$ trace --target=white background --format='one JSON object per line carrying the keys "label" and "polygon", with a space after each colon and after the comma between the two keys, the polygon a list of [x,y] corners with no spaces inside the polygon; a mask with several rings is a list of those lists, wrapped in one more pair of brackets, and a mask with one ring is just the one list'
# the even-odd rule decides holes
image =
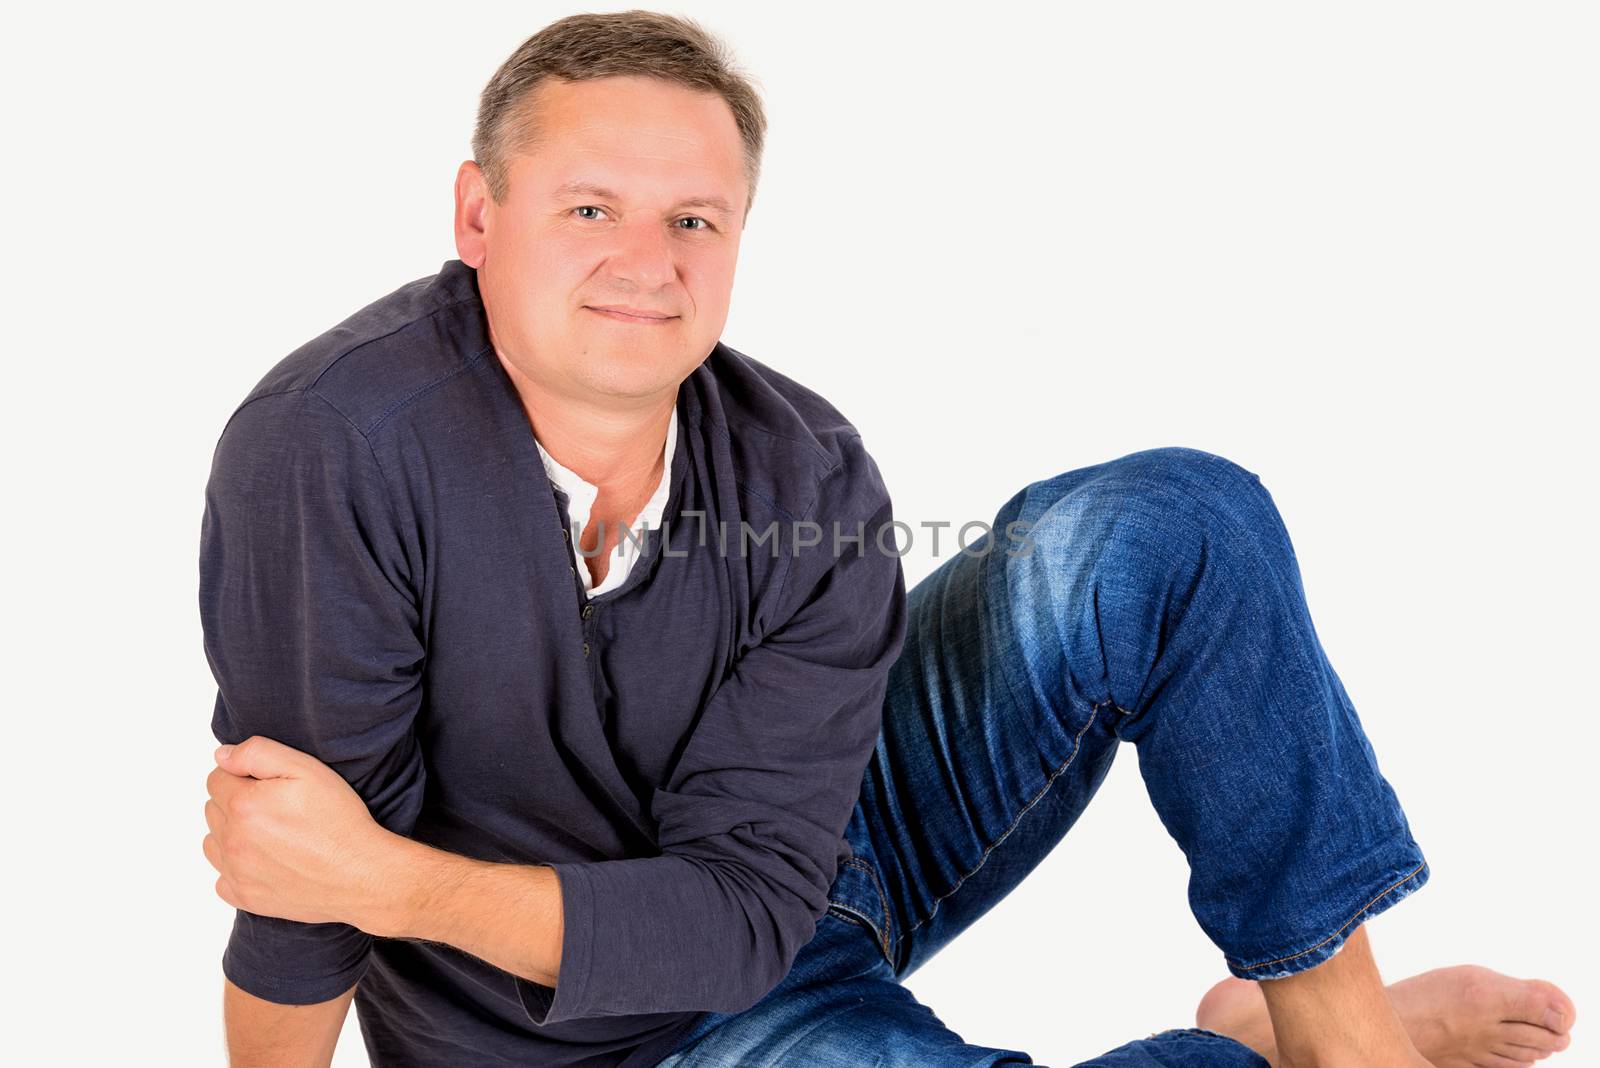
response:
{"label": "white background", "polygon": [[[1600,20],[1590,3],[1107,3],[1064,5],[679,5],[730,42],[764,89],[772,131],[724,340],[823,392],[862,429],[905,521],[986,519],[1025,482],[1144,448],[1176,443],[1222,453],[1261,475],[1292,533],[1315,622],[1431,863],[1432,883],[1369,925],[1385,978],[1469,960],[1562,983],[1588,1017],[1599,1013],[1594,910],[1597,716],[1594,362],[1600,351]],[[230,410],[273,362],[355,309],[452,259],[451,189],[485,80],[522,39],[574,8],[549,4],[316,5],[76,6],[10,23],[3,72],[6,107],[7,558],[8,1041],[23,1063],[222,1063],[220,956],[231,919],[200,849],[214,687],[203,656],[196,601],[198,524],[212,447]],[[1155,1030],[1183,1026],[1224,964],[1186,910],[1184,860],[1151,811],[1128,747],[1083,820],[1031,878],[907,984],[967,1041],[1028,1050],[1039,1064],[1068,1065]],[[1566,1065],[1592,1063],[1594,1022],[1580,1019]],[[366,1064],[352,1011],[336,1064]],[[913,583],[936,563],[919,552],[905,561]]]}

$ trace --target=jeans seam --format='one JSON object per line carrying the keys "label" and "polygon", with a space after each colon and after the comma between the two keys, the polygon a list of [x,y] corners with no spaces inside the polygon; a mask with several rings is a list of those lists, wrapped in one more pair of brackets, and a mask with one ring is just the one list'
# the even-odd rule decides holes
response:
{"label": "jeans seam", "polygon": [[[1018,812],[1004,832],[984,850],[976,865],[959,878],[953,887],[935,900],[929,913],[898,937],[897,945],[935,916],[940,904],[958,891],[968,878],[982,868],[991,853],[1014,831],[1028,811],[1050,790],[1056,780],[1074,761],[1082,748],[1081,739],[1093,724],[1099,710],[1113,701],[1109,698],[1092,707],[1089,718],[1074,737],[1072,750],[1063,763],[1050,773],[1042,787]],[[1120,706],[1112,706],[1123,712]]]}
{"label": "jeans seam", "polygon": [[1242,970],[1251,970],[1283,963],[1294,960],[1316,951],[1339,936],[1377,903],[1421,872],[1427,863],[1425,859],[1416,868],[1382,891],[1357,910],[1352,917],[1332,933],[1312,947],[1294,954],[1272,960],[1250,964],[1246,964],[1235,961],[1235,966]]}
{"label": "jeans seam", "polygon": [[[891,935],[893,920],[889,910],[887,898],[877,873],[872,864],[857,856],[851,856],[843,862],[845,866],[854,867],[864,872],[870,880],[878,900],[883,920],[882,930],[868,917],[861,917],[877,935],[879,947],[885,958],[891,965],[893,964]],[[837,902],[830,902],[830,905],[842,908],[860,917],[859,911]]]}
{"label": "jeans seam", "polygon": [[882,933],[875,922],[871,918],[852,906],[838,902],[830,901],[827,910],[839,915],[848,921],[864,927],[876,935],[875,945],[887,962],[889,959]]}

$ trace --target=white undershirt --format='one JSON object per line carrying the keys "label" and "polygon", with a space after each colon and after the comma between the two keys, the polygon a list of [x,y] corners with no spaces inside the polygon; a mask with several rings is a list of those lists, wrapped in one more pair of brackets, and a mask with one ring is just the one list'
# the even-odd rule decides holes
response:
{"label": "white undershirt", "polygon": [[[580,553],[579,544],[581,533],[588,524],[591,509],[598,494],[598,488],[552,458],[535,437],[535,442],[550,481],[564,491],[569,498],[568,511],[573,527],[570,538],[576,572],[581,575],[586,595],[594,596],[620,586],[625,580],[645,539],[660,537],[660,524],[670,492],[670,477],[677,436],[678,417],[675,406],[671,413],[663,450],[663,470],[659,484],[632,524],[633,536],[623,535],[609,555],[610,562],[605,576],[599,586],[593,586],[588,562],[595,557],[585,557]],[[609,523],[605,533],[609,535],[611,527]]]}

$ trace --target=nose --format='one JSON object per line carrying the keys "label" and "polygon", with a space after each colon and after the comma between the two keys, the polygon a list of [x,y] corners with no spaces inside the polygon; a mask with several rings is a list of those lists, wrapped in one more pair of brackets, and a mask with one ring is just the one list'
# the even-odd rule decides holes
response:
{"label": "nose", "polygon": [[638,290],[653,291],[673,281],[676,275],[676,267],[669,234],[659,221],[638,221],[619,228],[618,243],[610,258],[610,271],[616,279],[634,283]]}

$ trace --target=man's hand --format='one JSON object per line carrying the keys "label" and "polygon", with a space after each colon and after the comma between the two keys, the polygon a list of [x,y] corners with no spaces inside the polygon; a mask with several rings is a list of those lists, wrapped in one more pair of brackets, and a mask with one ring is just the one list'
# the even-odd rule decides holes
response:
{"label": "man's hand", "polygon": [[343,922],[382,936],[383,894],[405,839],[381,827],[372,818],[363,800],[337,772],[312,756],[264,736],[252,736],[237,745],[220,747],[215,754],[218,765],[208,776],[205,816],[209,831],[202,844],[207,859],[219,873],[215,891],[228,904],[255,914],[306,922]]}
{"label": "man's hand", "polygon": [[444,941],[524,978],[554,987],[559,974],[564,926],[564,906],[556,872],[549,866],[484,862],[442,851],[388,831],[373,820],[363,800],[338,773],[313,756],[263,736],[252,736],[237,745],[219,747],[207,784],[205,855],[219,874],[215,890],[225,902],[246,912],[304,922],[341,922],[380,937]]}

